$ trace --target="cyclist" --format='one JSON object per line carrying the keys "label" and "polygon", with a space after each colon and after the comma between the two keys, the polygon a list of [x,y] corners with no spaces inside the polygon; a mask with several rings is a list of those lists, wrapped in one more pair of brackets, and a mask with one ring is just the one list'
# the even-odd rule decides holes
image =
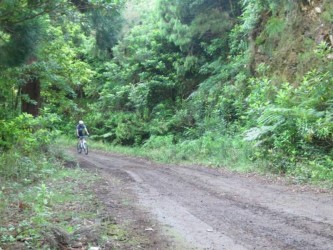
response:
{"label": "cyclist", "polygon": [[85,132],[88,136],[89,134],[89,133],[85,125],[84,126],[84,122],[81,120],[80,120],[78,125],[76,127],[76,132],[80,142],[81,138],[83,138]]}

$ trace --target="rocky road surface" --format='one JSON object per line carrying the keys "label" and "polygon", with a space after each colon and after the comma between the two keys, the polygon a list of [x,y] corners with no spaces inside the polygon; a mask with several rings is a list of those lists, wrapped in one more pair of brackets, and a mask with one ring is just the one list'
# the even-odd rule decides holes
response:
{"label": "rocky road surface", "polygon": [[[95,151],[90,152],[88,156],[78,155],[80,166],[95,171],[104,175],[104,179],[110,179],[110,192],[102,192],[103,199],[110,203],[123,202],[126,198],[131,204],[131,209],[140,213],[132,212],[129,217],[141,216],[139,220],[132,217],[132,229],[142,230],[148,233],[152,230],[151,240],[155,244],[146,244],[146,249],[225,249],[229,250],[238,249],[298,249],[302,250],[333,249],[333,197],[331,192],[316,190],[298,186],[285,184],[253,175],[237,174],[224,170],[213,169],[196,166],[185,166],[157,164],[143,159],[121,156],[121,155]],[[144,228],[140,228],[140,223],[145,223]]]}

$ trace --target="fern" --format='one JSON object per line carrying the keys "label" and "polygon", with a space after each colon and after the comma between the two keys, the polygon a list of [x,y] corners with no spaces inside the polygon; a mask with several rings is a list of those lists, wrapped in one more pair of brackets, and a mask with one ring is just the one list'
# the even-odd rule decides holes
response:
{"label": "fern", "polygon": [[267,24],[265,28],[265,32],[266,32],[269,38],[278,38],[280,35],[284,30],[286,26],[286,25],[285,21],[277,17],[271,17],[267,23]]}
{"label": "fern", "polygon": [[250,33],[255,27],[259,21],[260,17],[260,13],[263,11],[264,7],[261,1],[253,0],[243,0],[243,12],[241,18],[243,22],[242,27],[243,32],[246,33]]}

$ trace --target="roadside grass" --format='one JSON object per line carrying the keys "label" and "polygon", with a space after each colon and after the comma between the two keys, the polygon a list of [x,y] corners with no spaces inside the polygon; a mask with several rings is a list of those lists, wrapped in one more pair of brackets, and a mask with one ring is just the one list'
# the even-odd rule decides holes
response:
{"label": "roadside grass", "polygon": [[[134,146],[130,147],[126,146],[113,145],[109,143],[104,143],[100,141],[95,141],[92,139],[88,139],[88,143],[90,151],[97,150],[102,150],[130,156],[142,157],[162,163],[189,164],[204,165],[217,168],[224,167],[234,171],[243,172],[267,172],[267,162],[264,160],[255,159],[256,149],[248,143],[240,139],[227,137],[218,137],[208,134],[198,139],[181,141],[177,144],[173,143],[173,136],[153,136],[141,146]],[[75,148],[76,146],[76,142],[62,136],[60,144]]]}
{"label": "roadside grass", "polygon": [[[19,160],[15,158],[11,159],[12,153],[1,156],[0,169],[0,224],[0,249],[61,249],[66,246],[76,247],[84,250],[89,246],[104,246],[116,240],[119,231],[120,236],[124,234],[120,229],[110,235],[110,226],[114,229],[120,227],[111,221],[106,223],[101,216],[104,208],[93,192],[95,186],[99,180],[98,176],[78,168],[74,160],[54,145],[51,155],[30,156],[22,160],[29,165],[20,165],[22,169],[20,175],[13,172],[3,174],[11,167],[15,169],[15,165],[3,165],[9,163],[18,164]],[[69,164],[70,169],[63,166]]]}
{"label": "roadside grass", "polygon": [[[333,189],[333,168],[328,168],[317,162],[298,161],[295,166],[291,166],[285,171],[280,169],[281,162],[277,163],[273,155],[267,155],[252,143],[245,141],[241,138],[225,136],[218,136],[208,132],[203,136],[197,139],[187,140],[175,143],[172,135],[164,136],[153,136],[141,146],[137,146],[129,147],[109,144],[92,140],[88,141],[91,150],[101,150],[118,153],[125,155],[132,156],[141,157],[162,163],[167,163],[193,165],[202,165],[217,168],[225,168],[232,171],[244,173],[254,173],[267,176],[283,177],[288,182],[296,184],[309,184],[317,186],[321,188]],[[63,138],[67,143],[74,147],[74,144],[67,139]]]}

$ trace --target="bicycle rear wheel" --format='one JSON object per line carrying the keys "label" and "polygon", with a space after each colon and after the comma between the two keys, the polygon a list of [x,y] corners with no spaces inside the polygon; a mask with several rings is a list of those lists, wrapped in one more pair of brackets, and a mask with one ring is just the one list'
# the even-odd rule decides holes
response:
{"label": "bicycle rear wheel", "polygon": [[85,155],[88,155],[88,147],[87,143],[84,143],[83,146],[83,148]]}

